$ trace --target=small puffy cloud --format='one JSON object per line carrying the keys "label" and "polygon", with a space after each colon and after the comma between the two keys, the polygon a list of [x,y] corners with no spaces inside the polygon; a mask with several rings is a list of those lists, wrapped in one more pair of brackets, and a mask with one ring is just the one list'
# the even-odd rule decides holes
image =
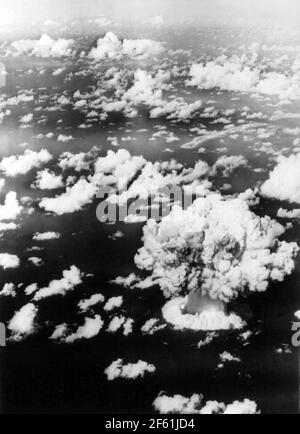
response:
{"label": "small puffy cloud", "polygon": [[0,163],[0,171],[4,172],[6,176],[11,177],[15,177],[18,175],[24,175],[34,168],[38,168],[47,163],[52,159],[52,156],[47,150],[43,149],[39,152],[32,151],[27,149],[22,155],[17,155],[3,158]]}
{"label": "small puffy cloud", "polygon": [[56,280],[51,281],[48,286],[43,288],[36,292],[35,297],[34,295],[34,300],[38,301],[45,298],[56,295],[60,295],[64,296],[68,292],[73,290],[77,286],[82,283],[82,277],[83,275],[79,269],[75,266],[71,266],[69,270],[63,271],[63,275],[62,279]]}
{"label": "small puffy cloud", "polygon": [[156,41],[145,39],[140,39],[134,40],[124,39],[122,42],[113,32],[108,32],[104,37],[99,39],[97,43],[97,47],[93,47],[90,52],[88,56],[92,59],[99,61],[119,58],[123,56],[127,56],[131,58],[146,58],[158,56],[164,52],[164,48],[162,43]]}
{"label": "small puffy cloud", "polygon": [[136,286],[134,285],[140,281],[140,279],[136,274],[132,273],[126,277],[119,276],[109,282],[112,284],[116,284],[114,285],[122,286],[128,289]]}
{"label": "small puffy cloud", "polygon": [[104,310],[108,312],[110,312],[115,309],[121,307],[123,303],[123,298],[122,296],[119,296],[115,297],[111,297],[106,303],[104,307]]}
{"label": "small puffy cloud", "polygon": [[230,176],[232,172],[241,167],[247,167],[249,163],[248,162],[246,158],[242,156],[221,156],[216,162],[213,167],[213,170],[216,174],[221,172],[224,177],[226,177]]}
{"label": "small puffy cloud", "polygon": [[57,325],[51,336],[48,338],[55,341],[63,341],[66,337],[68,330],[68,326],[66,323],[62,323],[64,324]]}
{"label": "small puffy cloud", "polygon": [[293,154],[289,157],[280,156],[278,159],[277,164],[273,171],[270,173],[269,178],[261,187],[261,192],[264,196],[294,203],[300,203],[300,154]]}
{"label": "small puffy cloud", "polygon": [[61,142],[66,143],[70,141],[74,140],[73,136],[69,135],[71,136],[65,136],[67,135],[60,134],[57,139],[58,142]]}
{"label": "small puffy cloud", "polygon": [[62,170],[66,170],[73,169],[78,172],[89,169],[89,167],[88,154],[87,154],[83,152],[77,154],[69,153],[71,152],[66,152],[62,154],[61,155],[59,161],[59,166]]}
{"label": "small puffy cloud", "polygon": [[105,299],[103,295],[101,294],[93,294],[89,299],[85,299],[80,301],[78,304],[79,309],[83,312],[85,312],[90,308],[96,305],[96,304],[103,303]]}
{"label": "small puffy cloud", "polygon": [[168,396],[164,394],[161,394],[154,400],[153,405],[155,410],[162,414],[192,414],[199,413],[202,405],[203,396],[195,394],[188,398],[178,394],[173,396]]}
{"label": "small puffy cloud", "polygon": [[227,405],[226,409],[224,410],[224,414],[258,414],[259,412],[257,408],[257,404],[253,401],[246,399],[245,400],[241,402],[239,401],[235,401],[231,404]]}
{"label": "small puffy cloud", "polygon": [[18,228],[18,225],[12,222],[8,223],[0,223],[0,232],[12,230],[14,230]]}
{"label": "small puffy cloud", "polygon": [[55,175],[55,173],[47,169],[44,170],[39,172],[38,171],[36,180],[32,187],[35,188],[42,190],[49,190],[58,189],[64,187],[63,179],[61,175]]}
{"label": "small puffy cloud", "polygon": [[43,34],[39,40],[29,39],[25,40],[25,39],[13,42],[11,45],[12,53],[14,56],[18,56],[22,55],[40,57],[44,58],[53,57],[61,57],[72,56],[74,53],[74,45],[75,43],[73,39],[61,39],[53,40],[49,35]]}
{"label": "small puffy cloud", "polygon": [[52,75],[54,76],[58,76],[62,74],[65,70],[65,68],[61,67],[62,68],[58,68],[53,71]]}
{"label": "small puffy cloud", "polygon": [[[180,99],[175,99],[171,101],[161,101],[159,105],[150,111],[150,117],[153,118],[165,117],[170,120],[176,120],[181,122],[191,119],[198,114],[202,106],[202,101],[197,101],[193,103],[187,104],[184,100]],[[176,138],[171,138],[166,142],[176,141]]]}
{"label": "small puffy cloud", "polygon": [[53,232],[46,232],[42,233],[35,233],[33,237],[33,240],[38,241],[46,241],[55,239],[59,239],[61,235],[59,234],[61,233]]}
{"label": "small puffy cloud", "polygon": [[83,207],[91,202],[97,191],[97,187],[93,184],[82,178],[83,179],[78,180],[77,183],[70,187],[67,187],[66,192],[61,195],[54,198],[44,198],[40,201],[39,206],[49,212],[59,215],[80,211]]}
{"label": "small puffy cloud", "polygon": [[23,209],[23,208],[19,203],[16,192],[8,192],[6,196],[5,201],[3,205],[0,205],[0,221],[10,220],[14,220],[19,216]]}
{"label": "small puffy cloud", "polygon": [[74,333],[69,333],[69,328],[67,324],[61,324],[56,327],[53,333],[49,339],[53,340],[69,344],[71,344],[79,340],[86,339],[91,339],[98,335],[103,326],[103,322],[100,316],[96,314],[94,318],[86,317],[83,325],[78,327]]}
{"label": "small puffy cloud", "polygon": [[0,253],[0,267],[1,267],[6,270],[6,269],[13,268],[18,268],[20,264],[20,260],[18,257],[18,256],[6,253]]}
{"label": "small puffy cloud", "polygon": [[104,371],[106,375],[108,380],[110,381],[114,380],[118,378],[129,379],[136,379],[140,377],[144,377],[145,373],[154,373],[156,370],[155,366],[144,361],[140,360],[136,363],[124,364],[122,358],[115,361]]}
{"label": "small puffy cloud", "polygon": [[72,343],[79,340],[84,339],[90,339],[98,335],[103,325],[103,322],[99,314],[94,316],[96,317],[92,318],[85,318],[85,320],[84,324],[77,329],[76,332],[71,334],[64,339],[64,342],[68,343]]}
{"label": "small puffy cloud", "polygon": [[300,310],[299,310],[295,312],[294,315],[299,321],[300,319]]}
{"label": "small puffy cloud", "polygon": [[146,162],[144,158],[140,156],[131,156],[129,152],[125,149],[121,149],[116,152],[108,151],[106,156],[98,159],[95,164],[95,170],[94,181],[99,185],[108,185],[115,184],[120,189],[126,187],[129,182],[142,168]]}
{"label": "small puffy cloud", "polygon": [[155,410],[162,414],[258,414],[257,404],[253,401],[246,399],[242,402],[236,401],[233,403],[226,406],[224,403],[220,403],[216,401],[209,401],[203,404],[203,395],[194,394],[189,398],[178,394],[173,396],[169,396],[163,393],[160,393],[153,403]]}
{"label": "small puffy cloud", "polygon": [[28,124],[32,122],[33,118],[33,114],[30,113],[25,115],[21,117],[20,118],[20,123],[23,124]]}
{"label": "small puffy cloud", "polygon": [[141,328],[142,333],[152,335],[158,331],[166,327],[166,325],[164,324],[159,324],[159,319],[155,318],[150,318],[152,319],[147,320],[143,326]]}
{"label": "small puffy cloud", "polygon": [[38,286],[37,283],[32,283],[34,284],[31,284],[25,288],[25,294],[29,296],[30,295],[31,295],[37,291],[38,290]]}
{"label": "small puffy cloud", "polygon": [[279,218],[294,219],[300,219],[300,209],[287,210],[282,208],[280,208],[277,213],[277,215]]}
{"label": "small puffy cloud", "polygon": [[161,42],[145,39],[131,40],[125,39],[123,42],[123,54],[132,58],[138,57],[139,58],[146,58],[158,56],[164,52],[164,48]]}
{"label": "small puffy cloud", "polygon": [[127,319],[123,316],[115,316],[110,322],[107,328],[107,332],[111,333],[115,333],[123,327],[123,333],[126,337],[127,336],[132,333],[134,321],[132,318],[127,318]]}
{"label": "small puffy cloud", "polygon": [[107,326],[107,331],[110,333],[114,333],[116,332],[122,327],[125,322],[125,317],[123,316],[115,316],[111,321],[108,327]]}
{"label": "small puffy cloud", "polygon": [[131,318],[127,318],[123,326],[124,330],[123,334],[126,336],[127,336],[132,333],[133,329],[134,320]]}
{"label": "small puffy cloud", "polygon": [[29,256],[28,261],[31,263],[35,266],[39,267],[44,264],[43,263],[43,262],[41,258],[37,257],[30,257]]}
{"label": "small puffy cloud", "polygon": [[6,283],[3,288],[0,292],[0,296],[7,296],[16,297],[17,293],[16,292],[16,288],[14,284],[12,283]]}
{"label": "small puffy cloud", "polygon": [[35,322],[38,310],[37,308],[33,303],[29,303],[21,308],[20,310],[15,313],[13,317],[10,321],[8,325],[8,329],[12,332],[11,339],[17,341],[19,341],[34,333],[36,330],[36,324]]}
{"label": "small puffy cloud", "polygon": [[227,351],[225,351],[221,354],[220,355],[220,361],[224,363],[227,362],[241,362],[241,360],[240,358],[233,355]]}

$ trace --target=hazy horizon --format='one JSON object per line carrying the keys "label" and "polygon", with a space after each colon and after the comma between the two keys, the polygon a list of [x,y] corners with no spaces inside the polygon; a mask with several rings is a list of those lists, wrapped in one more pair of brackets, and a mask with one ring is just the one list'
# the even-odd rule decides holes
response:
{"label": "hazy horizon", "polygon": [[242,1],[238,0],[149,0],[112,0],[5,0],[1,0],[0,11],[0,24],[11,24],[23,22],[33,22],[50,19],[72,19],[96,17],[102,15],[116,21],[121,20],[136,23],[154,16],[161,16],[168,23],[184,21],[206,21],[218,23],[225,22],[232,24],[258,24],[271,23],[292,26],[300,22],[300,4],[294,0],[246,0]]}

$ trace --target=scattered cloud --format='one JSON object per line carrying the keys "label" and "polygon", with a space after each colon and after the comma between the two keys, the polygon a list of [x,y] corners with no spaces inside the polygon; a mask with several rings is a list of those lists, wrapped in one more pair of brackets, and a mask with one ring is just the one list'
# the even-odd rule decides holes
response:
{"label": "scattered cloud", "polygon": [[15,341],[20,341],[36,332],[36,318],[38,311],[37,307],[33,303],[29,303],[21,308],[20,310],[15,313],[13,317],[10,321],[8,325],[8,329],[12,332],[11,339]]}
{"label": "scattered cloud", "polygon": [[82,279],[83,275],[79,269],[75,266],[71,266],[69,270],[63,271],[63,275],[62,279],[56,280],[51,281],[48,286],[38,290],[35,294],[34,299],[35,301],[39,301],[43,299],[47,298],[51,296],[60,295],[64,296],[68,292],[73,290],[77,286],[82,283]]}
{"label": "scattered cloud", "polygon": [[105,371],[108,380],[111,381],[120,378],[133,380],[143,376],[147,373],[154,373],[156,370],[155,366],[144,361],[140,360],[136,363],[132,363],[124,364],[122,359],[118,359],[111,364]]}
{"label": "scattered cloud", "polygon": [[24,175],[34,168],[38,168],[45,164],[49,162],[52,158],[51,154],[47,150],[43,149],[39,152],[31,151],[32,150],[27,150],[21,155],[12,156],[3,158],[0,163],[0,169],[6,176],[11,177],[15,177],[18,175]]}
{"label": "scattered cloud", "polygon": [[282,201],[287,201],[300,204],[300,154],[293,154],[288,157],[280,156],[278,159],[277,164],[273,171],[270,173],[269,178],[261,187],[261,192],[264,196],[278,199]]}

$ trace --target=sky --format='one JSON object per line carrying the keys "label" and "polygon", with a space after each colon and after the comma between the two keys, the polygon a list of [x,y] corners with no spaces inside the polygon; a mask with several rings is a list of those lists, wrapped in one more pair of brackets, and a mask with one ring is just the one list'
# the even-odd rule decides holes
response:
{"label": "sky", "polygon": [[31,22],[41,20],[63,18],[95,17],[100,15],[104,15],[115,20],[133,20],[137,22],[150,17],[159,15],[169,22],[185,20],[208,21],[216,22],[225,21],[235,23],[244,22],[253,23],[258,22],[262,23],[270,21],[281,23],[292,24],[300,22],[300,0],[0,0],[0,23],[14,23],[22,21]]}

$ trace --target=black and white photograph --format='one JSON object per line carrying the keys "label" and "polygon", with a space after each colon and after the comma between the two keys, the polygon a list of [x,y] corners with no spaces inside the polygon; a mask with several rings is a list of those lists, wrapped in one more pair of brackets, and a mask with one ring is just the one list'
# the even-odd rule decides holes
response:
{"label": "black and white photograph", "polygon": [[299,414],[300,334],[300,2],[296,0],[0,0],[0,414],[95,414],[105,416],[105,429],[139,431],[143,428],[183,430],[191,428],[199,432],[199,416],[210,414]]}

